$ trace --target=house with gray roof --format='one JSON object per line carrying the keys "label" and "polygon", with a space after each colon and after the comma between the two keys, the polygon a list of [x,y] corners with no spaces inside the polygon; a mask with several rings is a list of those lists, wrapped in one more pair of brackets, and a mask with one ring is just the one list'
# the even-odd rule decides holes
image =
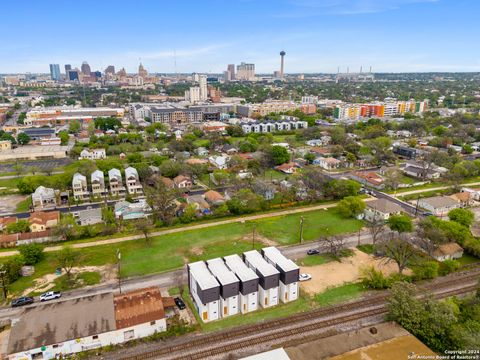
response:
{"label": "house with gray roof", "polygon": [[42,209],[51,207],[55,207],[56,203],[56,196],[54,188],[47,188],[43,186],[39,186],[31,196],[32,200],[33,207],[36,209]]}
{"label": "house with gray roof", "polygon": [[125,194],[125,188],[123,184],[122,175],[119,169],[113,168],[111,169],[110,169],[108,173],[109,179],[110,192],[112,196],[116,196],[123,197]]}
{"label": "house with gray roof", "polygon": [[391,216],[395,215],[399,215],[403,210],[401,206],[387,199],[381,198],[375,200],[366,202],[366,207],[364,211],[364,217],[367,221],[371,222],[382,221],[387,221]]}

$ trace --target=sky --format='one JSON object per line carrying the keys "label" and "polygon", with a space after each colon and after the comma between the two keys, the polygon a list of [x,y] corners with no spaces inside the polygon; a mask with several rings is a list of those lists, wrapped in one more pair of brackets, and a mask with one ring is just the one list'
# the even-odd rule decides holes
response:
{"label": "sky", "polygon": [[374,72],[475,71],[480,71],[479,25],[480,1],[476,0],[137,0],[85,0],[81,1],[61,0],[5,0],[0,2],[0,73],[48,72],[50,63],[59,63],[62,71],[65,63],[78,67],[86,60],[93,70],[104,70],[109,64],[135,73],[140,60],[150,72],[172,73],[209,72],[220,73],[226,70],[227,64],[255,63],[257,73],[271,73],[280,67],[280,50],[285,50],[285,73],[337,72],[339,66],[341,72],[372,68]]}

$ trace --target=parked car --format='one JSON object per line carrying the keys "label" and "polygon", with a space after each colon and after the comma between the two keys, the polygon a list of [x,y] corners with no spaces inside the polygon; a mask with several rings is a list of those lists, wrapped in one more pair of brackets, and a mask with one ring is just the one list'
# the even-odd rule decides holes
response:
{"label": "parked car", "polygon": [[61,292],[55,291],[50,291],[45,293],[44,293],[40,295],[40,301],[47,301],[59,298],[61,297]]}
{"label": "parked car", "polygon": [[307,251],[307,255],[315,255],[320,253],[319,250],[315,249],[310,249]]}
{"label": "parked car", "polygon": [[34,301],[33,297],[19,297],[21,298],[14,299],[11,304],[12,307],[17,307],[32,304]]}
{"label": "parked car", "polygon": [[181,298],[177,297],[173,299],[175,300],[174,301],[177,306],[180,310],[182,310],[186,308],[186,306],[184,302]]}
{"label": "parked car", "polygon": [[311,279],[313,277],[309,274],[305,273],[299,275],[299,281],[306,281]]}

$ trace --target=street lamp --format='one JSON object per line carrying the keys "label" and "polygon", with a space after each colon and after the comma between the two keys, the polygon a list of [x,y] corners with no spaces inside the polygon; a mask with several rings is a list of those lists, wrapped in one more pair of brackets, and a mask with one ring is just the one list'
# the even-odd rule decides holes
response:
{"label": "street lamp", "polygon": [[300,219],[300,243],[304,242],[303,241],[303,230],[304,220],[304,216],[301,216]]}
{"label": "street lamp", "polygon": [[118,248],[116,252],[117,262],[117,272],[118,282],[119,292],[121,295],[121,284],[120,269],[121,253],[119,249]]}

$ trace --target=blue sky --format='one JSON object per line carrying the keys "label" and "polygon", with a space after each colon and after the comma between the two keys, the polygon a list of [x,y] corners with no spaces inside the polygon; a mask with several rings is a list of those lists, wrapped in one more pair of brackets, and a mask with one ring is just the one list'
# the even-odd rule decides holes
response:
{"label": "blue sky", "polygon": [[272,72],[279,68],[279,50],[286,50],[286,72],[336,72],[339,65],[342,70],[358,71],[362,64],[365,70],[370,66],[377,72],[428,71],[480,71],[480,56],[478,16],[480,12],[480,2],[476,0],[172,0],[137,0],[133,1],[111,0],[20,0],[14,1],[4,0],[0,6],[0,73],[27,72],[48,72],[48,63],[67,64],[79,67],[82,61],[87,60],[92,68],[102,70],[111,63],[118,69],[123,66],[130,72],[136,71],[140,58],[148,70],[156,72],[174,72],[174,51],[178,72],[222,72],[228,63],[254,62],[258,72]]}

